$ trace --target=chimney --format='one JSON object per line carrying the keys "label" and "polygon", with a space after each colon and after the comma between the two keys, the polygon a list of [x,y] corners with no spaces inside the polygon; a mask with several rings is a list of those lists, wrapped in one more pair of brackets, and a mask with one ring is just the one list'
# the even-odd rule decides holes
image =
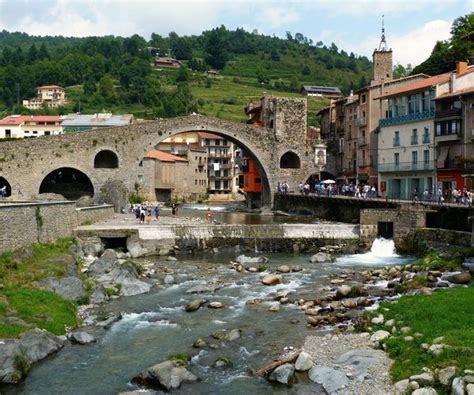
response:
{"label": "chimney", "polygon": [[456,74],[461,74],[467,71],[467,62],[465,61],[457,61],[456,64]]}

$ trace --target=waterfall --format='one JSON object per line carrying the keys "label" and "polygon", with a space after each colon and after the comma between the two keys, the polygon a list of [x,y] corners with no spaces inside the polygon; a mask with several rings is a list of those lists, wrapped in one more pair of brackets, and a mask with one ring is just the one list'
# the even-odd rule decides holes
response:
{"label": "waterfall", "polygon": [[344,266],[356,266],[387,265],[393,265],[406,263],[409,259],[396,254],[395,249],[394,241],[390,239],[378,238],[373,242],[371,249],[367,253],[344,256],[337,258],[335,262],[336,264],[340,264]]}

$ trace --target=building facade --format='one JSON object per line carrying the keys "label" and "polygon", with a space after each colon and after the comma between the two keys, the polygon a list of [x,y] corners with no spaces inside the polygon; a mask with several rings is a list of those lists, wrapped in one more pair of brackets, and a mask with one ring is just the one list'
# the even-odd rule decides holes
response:
{"label": "building facade", "polygon": [[33,138],[43,136],[58,135],[63,133],[62,120],[60,116],[26,115],[12,115],[0,120],[0,139],[9,138]]}
{"label": "building facade", "polygon": [[133,124],[135,120],[132,114],[114,115],[111,113],[97,113],[95,114],[69,114],[64,117],[62,124],[65,132],[80,132],[92,130],[92,129],[109,127],[124,126]]}
{"label": "building facade", "polygon": [[45,86],[37,87],[37,96],[30,100],[23,100],[22,105],[27,108],[32,109],[39,109],[43,107],[54,108],[58,107],[65,104],[66,100],[65,91],[63,87],[56,85],[49,85]]}
{"label": "building facade", "polygon": [[390,198],[410,199],[420,197],[426,191],[425,195],[431,196],[436,193],[436,158],[434,125],[435,111],[435,97],[438,84],[443,83],[449,80],[451,74],[445,74],[413,82],[383,95],[383,99],[388,99],[388,109],[387,116],[380,120],[380,132],[378,138],[378,153],[379,191]]}

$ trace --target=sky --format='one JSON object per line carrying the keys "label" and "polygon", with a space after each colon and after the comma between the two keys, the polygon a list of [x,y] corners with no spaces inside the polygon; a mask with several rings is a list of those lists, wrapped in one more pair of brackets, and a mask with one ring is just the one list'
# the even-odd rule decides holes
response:
{"label": "sky", "polygon": [[166,37],[171,30],[180,35],[198,34],[223,24],[229,29],[241,27],[247,30],[285,38],[287,31],[301,33],[315,42],[321,41],[328,46],[333,42],[341,49],[371,58],[372,52],[380,44],[381,16],[384,15],[387,44],[393,51],[394,63],[417,65],[427,58],[437,40],[447,40],[450,36],[449,32],[453,19],[474,11],[474,0],[0,0],[0,30],[19,31],[35,35],[58,35],[69,36],[112,35],[129,36],[136,33],[149,40],[152,31]]}

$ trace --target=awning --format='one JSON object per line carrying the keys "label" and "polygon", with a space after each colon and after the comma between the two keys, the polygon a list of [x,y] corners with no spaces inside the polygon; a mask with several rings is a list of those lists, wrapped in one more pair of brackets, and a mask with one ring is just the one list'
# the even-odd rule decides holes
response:
{"label": "awning", "polygon": [[450,147],[445,145],[446,146],[441,145],[437,160],[437,168],[444,168],[445,166],[445,162],[448,158],[449,154],[449,151]]}

